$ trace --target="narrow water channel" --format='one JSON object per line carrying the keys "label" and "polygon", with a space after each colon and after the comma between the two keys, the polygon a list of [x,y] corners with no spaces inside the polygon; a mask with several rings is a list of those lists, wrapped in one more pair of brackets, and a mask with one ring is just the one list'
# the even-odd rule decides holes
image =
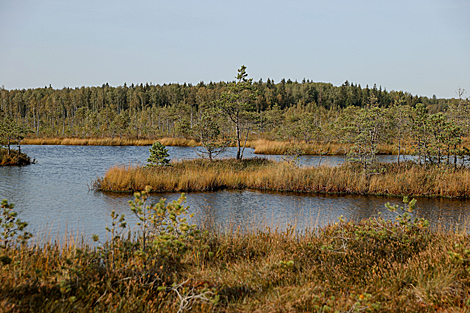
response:
{"label": "narrow water channel", "polygon": [[[114,210],[121,214],[126,214],[131,225],[135,222],[127,202],[133,198],[131,194],[102,193],[88,190],[90,183],[98,176],[102,176],[108,168],[116,164],[144,164],[149,154],[148,147],[72,146],[25,146],[21,148],[29,155],[37,160],[37,164],[24,167],[0,167],[0,199],[6,199],[15,203],[21,219],[30,223],[29,229],[40,238],[49,236],[53,239],[61,239],[66,232],[74,235],[83,233],[84,239],[89,240],[94,233],[102,236],[106,235],[105,226],[110,224],[110,212]],[[198,192],[187,194],[187,204],[195,215],[196,221],[214,224],[223,229],[263,229],[267,227],[285,229],[289,224],[300,230],[320,226],[337,221],[338,217],[342,215],[348,219],[359,219],[371,217],[379,211],[388,214],[384,208],[385,202],[401,203],[401,198],[387,197],[332,195],[320,195],[274,192],[264,192],[249,190],[236,191]],[[422,198],[418,200],[419,215],[429,219],[434,224],[440,222],[446,224],[463,224],[470,216],[470,200],[431,199]],[[195,149],[186,147],[168,147],[172,159],[183,159],[197,157]],[[304,156],[299,159],[300,165],[317,165],[321,162],[319,156]],[[345,161],[342,156],[322,157],[321,164],[337,165]],[[179,197],[178,193],[152,194],[152,201],[164,196],[171,202]],[[381,156],[382,161],[394,161],[397,156]],[[254,157],[253,149],[247,149],[245,153],[246,157]],[[234,151],[228,150],[226,156],[234,155]],[[280,160],[282,156],[266,156]]]}

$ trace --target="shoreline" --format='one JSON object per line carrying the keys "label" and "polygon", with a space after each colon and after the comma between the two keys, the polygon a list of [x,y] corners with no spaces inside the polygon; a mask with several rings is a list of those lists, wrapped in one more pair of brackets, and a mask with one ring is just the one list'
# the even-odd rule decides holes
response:
{"label": "shoreline", "polygon": [[194,140],[190,139],[174,138],[150,139],[141,139],[119,138],[26,138],[22,140],[22,145],[65,145],[88,146],[151,146],[156,141],[162,141],[162,144],[170,146],[193,146],[198,143]]}
{"label": "shoreline", "polygon": [[[246,148],[253,148],[255,154],[264,155],[290,155],[298,153],[300,155],[315,155],[324,156],[345,155],[350,151],[351,144],[329,143],[308,143],[300,142],[278,141],[262,139],[247,140]],[[22,140],[22,145],[52,145],[103,146],[151,146],[154,142],[158,141],[166,146],[172,146],[189,147],[200,146],[199,142],[193,139],[167,137],[151,139],[147,138],[143,139],[121,138],[68,138],[70,137],[58,138],[26,138]],[[391,145],[379,145],[377,155],[397,155],[396,149]],[[405,154],[406,150],[402,148],[402,154]]]}
{"label": "shoreline", "polygon": [[[266,189],[246,188],[234,189],[224,188],[226,189],[208,190],[196,190],[162,191],[151,191],[150,194],[160,194],[173,193],[178,194],[182,192],[187,193],[187,192],[196,193],[200,192],[202,193],[206,192],[231,191],[241,191],[262,192],[271,193],[275,192],[293,194],[309,195],[338,196],[368,196],[375,197],[392,198],[396,198],[403,199],[403,197],[410,197],[418,199],[438,199],[461,200],[466,200],[470,199],[470,195],[466,196],[454,196],[456,197],[437,195],[417,195],[395,194],[372,193],[364,194],[355,193],[339,192],[326,192],[318,191],[320,192],[297,191],[284,190],[272,189]],[[131,190],[120,191],[104,190],[95,190],[103,193],[116,194],[125,194],[129,195],[134,193],[137,191]]]}

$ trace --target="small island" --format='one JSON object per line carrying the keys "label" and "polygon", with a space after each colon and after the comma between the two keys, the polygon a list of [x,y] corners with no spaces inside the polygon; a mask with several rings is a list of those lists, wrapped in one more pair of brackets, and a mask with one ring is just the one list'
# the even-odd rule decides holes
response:
{"label": "small island", "polygon": [[20,152],[16,149],[12,149],[8,150],[8,148],[0,148],[0,166],[19,166],[28,165],[32,163],[31,158],[24,153]]}
{"label": "small island", "polygon": [[[0,166],[19,166],[28,165],[34,163],[29,156],[21,152],[21,142],[25,136],[29,131],[27,127],[22,125],[18,125],[13,119],[7,116],[2,116],[0,113]],[[15,150],[12,146],[16,144],[17,148]]]}

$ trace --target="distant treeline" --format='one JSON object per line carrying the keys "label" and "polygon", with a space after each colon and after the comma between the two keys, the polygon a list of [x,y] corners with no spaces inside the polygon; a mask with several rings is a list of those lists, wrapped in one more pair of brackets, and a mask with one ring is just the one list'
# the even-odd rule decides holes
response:
{"label": "distant treeline", "polygon": [[[28,126],[37,137],[50,136],[80,137],[105,136],[111,137],[118,136],[144,137],[167,136],[187,136],[189,130],[198,120],[200,109],[213,106],[215,101],[220,99],[222,93],[227,91],[230,82],[207,83],[201,82],[196,85],[189,84],[139,85],[112,87],[106,84],[100,87],[89,87],[54,89],[50,87],[32,89],[14,90],[1,89],[0,116],[9,117],[19,125]],[[259,134],[277,131],[290,119],[288,112],[300,109],[313,113],[321,111],[323,116],[337,117],[343,109],[350,106],[363,107],[369,104],[371,97],[382,107],[389,107],[397,103],[413,107],[418,103],[423,103],[431,113],[443,111],[452,103],[456,103],[458,99],[442,99],[414,96],[409,93],[400,91],[388,91],[375,85],[371,88],[347,82],[338,87],[328,83],[313,82],[308,80],[300,82],[282,79],[278,84],[270,79],[252,83],[257,96],[253,103],[256,111],[261,117],[253,130]],[[229,124],[223,129],[227,133],[231,132]]]}

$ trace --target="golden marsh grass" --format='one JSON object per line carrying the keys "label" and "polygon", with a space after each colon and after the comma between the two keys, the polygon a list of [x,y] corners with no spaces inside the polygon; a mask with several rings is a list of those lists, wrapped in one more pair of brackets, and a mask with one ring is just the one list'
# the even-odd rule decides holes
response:
{"label": "golden marsh grass", "polygon": [[198,144],[194,139],[174,138],[148,139],[140,139],[120,138],[114,137],[116,138],[27,138],[22,141],[22,144],[31,145],[77,145],[84,146],[88,145],[93,146],[147,146],[151,145],[156,141],[160,141],[163,145],[170,146],[194,146]]}
{"label": "golden marsh grass", "polygon": [[[291,153],[293,151],[298,151],[302,154],[307,155],[346,155],[350,150],[352,145],[348,144],[333,143],[310,143],[300,142],[278,141],[273,141],[261,139],[247,142],[246,144],[255,149],[255,154],[274,155],[282,155]],[[378,150],[378,154],[397,154],[396,149],[391,145],[379,145]]]}
{"label": "golden marsh grass", "polygon": [[399,166],[395,164],[380,164],[383,171],[379,174],[369,175],[364,175],[360,166],[348,164],[336,167],[323,166],[319,167],[298,167],[288,162],[277,162],[256,158],[239,161],[232,159],[226,159],[211,161],[199,159],[175,162],[169,167],[148,167],[128,165],[129,166],[116,165],[109,169],[102,178],[98,178],[94,185],[96,189],[105,191],[126,192],[141,190],[150,185],[155,192],[189,191],[207,191],[225,189],[249,189],[320,193],[335,193],[369,195],[390,195],[399,196],[403,195],[437,197],[470,197],[470,170],[466,168],[459,169],[431,167],[426,168],[412,163],[403,163]]}

